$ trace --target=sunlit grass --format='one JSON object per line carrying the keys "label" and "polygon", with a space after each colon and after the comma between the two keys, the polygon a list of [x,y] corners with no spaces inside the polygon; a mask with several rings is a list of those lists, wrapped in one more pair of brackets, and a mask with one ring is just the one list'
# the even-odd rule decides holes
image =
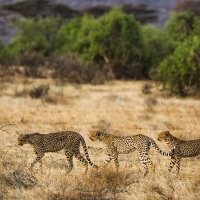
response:
{"label": "sunlit grass", "polygon": [[[141,133],[153,138],[162,150],[168,151],[167,145],[157,141],[157,134],[161,131],[166,130],[170,130],[173,134],[182,139],[195,139],[200,138],[200,126],[199,122],[200,116],[200,101],[191,98],[183,99],[175,97],[167,97],[157,91],[153,83],[141,82],[109,82],[104,85],[95,86],[89,85],[74,85],[61,83],[50,79],[40,80],[26,79],[21,78],[15,81],[8,79],[4,81],[0,88],[1,93],[0,100],[0,190],[3,194],[5,199],[48,199],[52,200],[57,199],[185,199],[200,199],[199,157],[183,159],[181,161],[181,167],[180,176],[177,177],[174,170],[168,175],[167,170],[171,158],[161,156],[152,148],[148,154],[156,167],[155,175],[151,171],[144,179],[143,174],[143,169],[138,159],[138,152],[119,156],[120,170],[118,175],[112,162],[98,172],[89,167],[89,173],[85,176],[83,164],[74,159],[74,168],[70,174],[65,174],[65,165],[66,161],[63,151],[56,153],[50,153],[45,155],[43,161],[43,170],[36,164],[33,171],[29,171],[30,163],[36,158],[32,149],[28,144],[22,147],[17,145],[17,138],[19,134],[36,132],[45,133],[66,130],[71,130],[79,132],[85,139],[88,146],[91,159],[96,165],[101,165],[105,157],[105,146],[99,142],[93,142],[89,140],[88,133],[92,130],[102,130],[119,135],[132,135]],[[47,96],[43,98],[34,99],[29,95],[29,91],[42,84],[48,84],[50,89]],[[143,91],[145,84],[152,84],[147,93]]]}

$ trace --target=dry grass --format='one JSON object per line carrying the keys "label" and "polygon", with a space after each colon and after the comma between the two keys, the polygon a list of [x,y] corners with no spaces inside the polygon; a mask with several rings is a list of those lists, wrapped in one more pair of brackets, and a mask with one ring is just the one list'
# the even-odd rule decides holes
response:
{"label": "dry grass", "polygon": [[[28,169],[35,156],[32,149],[28,144],[21,147],[17,145],[17,138],[20,133],[37,132],[45,133],[64,130],[73,130],[82,134],[86,141],[88,146],[91,159],[96,165],[101,165],[105,157],[105,146],[98,142],[89,141],[88,134],[91,130],[101,129],[119,135],[130,135],[142,133],[152,137],[163,150],[168,150],[166,145],[158,142],[156,139],[158,132],[165,130],[169,130],[178,137],[185,139],[193,139],[200,138],[200,126],[199,122],[200,116],[200,104],[199,100],[191,99],[180,99],[175,97],[171,98],[164,96],[157,91],[152,83],[140,82],[109,82],[104,85],[95,86],[89,85],[76,85],[66,84],[48,79],[26,79],[17,77],[12,79],[6,78],[1,80],[0,111],[0,192],[0,200],[3,193],[4,199],[47,199],[51,200],[58,199],[142,199],[174,199],[195,200],[200,199],[200,190],[199,157],[182,159],[180,176],[178,178],[173,170],[171,174],[166,173],[171,158],[161,156],[152,148],[149,155],[156,166],[156,174],[149,173],[144,179],[143,174],[143,169],[138,160],[138,156],[137,151],[128,155],[120,155],[119,159],[120,163],[120,172],[116,173],[111,162],[105,169],[102,169],[98,172],[90,168],[87,175],[84,174],[84,168],[82,164],[74,158],[74,170],[69,174],[65,174],[65,157],[62,151],[56,154],[50,153],[46,155],[43,160],[43,169],[41,169],[37,163],[32,172]],[[43,84],[49,85],[49,91],[44,98],[33,99],[28,93],[33,89]],[[148,88],[144,85],[151,84],[150,93]],[[144,88],[149,91],[144,93]]]}

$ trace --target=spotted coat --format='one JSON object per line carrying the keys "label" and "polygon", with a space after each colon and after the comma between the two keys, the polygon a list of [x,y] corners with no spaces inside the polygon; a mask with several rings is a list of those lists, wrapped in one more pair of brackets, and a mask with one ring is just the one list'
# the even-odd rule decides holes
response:
{"label": "spotted coat", "polygon": [[194,140],[190,140],[186,141],[179,139],[174,136],[168,131],[163,131],[158,134],[158,139],[159,141],[163,141],[168,145],[170,149],[174,149],[174,151],[172,155],[171,156],[171,161],[168,170],[170,172],[174,166],[175,164],[177,174],[179,174],[180,168],[180,162],[181,158],[192,157],[194,157],[200,155],[200,139]]}
{"label": "spotted coat", "polygon": [[[83,164],[86,168],[86,173],[88,169],[88,163],[94,167],[98,167],[92,163],[89,157],[89,156],[86,144],[84,138],[78,133],[71,131],[65,131],[61,132],[58,132],[45,134],[35,133],[27,134],[23,134],[19,135],[18,140],[18,145],[30,144],[33,148],[35,153],[37,156],[36,158],[31,165],[31,168],[39,161],[42,167],[42,159],[46,152],[57,152],[63,149],[64,149],[68,162],[67,163],[67,171],[68,173],[72,170],[73,166],[73,156],[83,163]],[[80,153],[80,143],[82,144],[86,157],[87,160],[84,159]]]}
{"label": "spotted coat", "polygon": [[150,159],[148,155],[149,150],[151,145],[162,155],[165,156],[169,156],[173,153],[172,152],[166,153],[160,150],[158,146],[154,141],[154,140],[149,137],[142,134],[140,134],[132,136],[117,136],[100,131],[95,131],[90,133],[90,138],[93,142],[97,140],[102,142],[106,144],[107,155],[107,159],[105,161],[105,165],[113,159],[115,163],[116,168],[118,169],[119,165],[118,160],[118,154],[127,154],[136,150],[136,148],[139,152],[139,159],[145,170],[144,176],[146,176],[148,172],[148,167],[149,165],[154,173],[155,169],[154,165]]}

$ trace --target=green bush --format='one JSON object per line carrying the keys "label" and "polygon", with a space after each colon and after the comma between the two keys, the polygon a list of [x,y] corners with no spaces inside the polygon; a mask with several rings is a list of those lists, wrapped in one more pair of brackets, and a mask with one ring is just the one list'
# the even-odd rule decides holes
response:
{"label": "green bush", "polygon": [[0,65],[2,69],[6,69],[7,67],[7,65],[9,65],[11,61],[11,57],[10,59],[8,51],[7,49],[7,45],[6,47],[0,40]]}
{"label": "green bush", "polygon": [[89,47],[85,53],[87,58],[94,60],[100,58],[105,61],[110,60],[110,62],[113,60],[117,60],[121,59],[128,60],[131,58],[130,57],[137,59],[142,55],[138,48],[142,46],[142,36],[139,24],[137,23],[132,15],[128,15],[122,12],[120,8],[115,8],[108,13],[99,18],[88,35],[90,44]]}
{"label": "green bush", "polygon": [[0,55],[4,50],[4,46],[2,42],[1,41],[0,39]]}
{"label": "green bush", "polygon": [[10,56],[18,60],[22,59],[24,56],[29,57],[41,57],[48,57],[54,50],[54,44],[58,29],[59,29],[61,21],[59,19],[51,18],[47,18],[43,19],[39,19],[38,21],[31,19],[20,20],[13,24],[18,30],[17,34],[13,39],[9,46],[8,45]]}
{"label": "green bush", "polygon": [[132,78],[136,76],[136,74],[142,74],[142,66],[141,61],[143,46],[141,28],[139,24],[135,20],[133,16],[125,14],[120,8],[114,8],[109,12],[97,19],[87,15],[79,19],[74,19],[68,24],[63,26],[59,31],[56,44],[58,53],[63,53],[70,52],[80,55],[83,60],[90,61],[96,63],[98,63],[101,67],[106,68],[111,77],[116,78]]}
{"label": "green bush", "polygon": [[176,44],[172,38],[162,29],[159,29],[151,25],[146,25],[142,27],[143,38],[145,46],[144,51],[144,55],[145,65],[148,66],[147,69],[148,72],[151,68],[157,67],[162,60],[173,52],[176,46]]}
{"label": "green bush", "polygon": [[67,21],[56,18],[48,18],[36,20],[32,19],[19,20],[13,24],[18,30],[17,34],[7,47],[0,43],[0,64],[5,63],[20,64],[26,66],[25,75],[35,77],[43,76],[47,66],[53,71],[51,76],[70,79],[75,81],[74,77],[78,77],[76,82],[88,82],[101,74],[102,78],[97,80],[98,83],[110,78],[123,79],[143,79],[149,77],[149,71],[154,80],[159,81],[163,84],[165,88],[171,91],[183,94],[194,88],[199,89],[198,75],[199,57],[198,53],[200,29],[200,18],[189,12],[180,13],[172,16],[164,29],[158,29],[150,25],[142,26],[134,19],[133,15],[126,14],[118,7],[105,14],[97,19],[91,16],[87,15]]}
{"label": "green bush", "polygon": [[169,19],[167,24],[165,28],[166,33],[175,41],[179,43],[178,44],[186,39],[190,36],[195,34],[199,28],[200,18],[193,13],[191,12],[180,12],[182,13],[175,14]]}
{"label": "green bush", "polygon": [[92,16],[86,15],[80,18],[76,18],[72,19],[69,23],[65,24],[59,29],[56,39],[56,45],[55,43],[56,49],[56,53],[59,54],[73,53],[82,55],[84,52],[84,48],[88,48],[89,43],[88,40],[88,33],[91,32],[95,24],[95,21]]}
{"label": "green bush", "polygon": [[105,71],[100,70],[99,66],[97,64],[89,62],[81,62],[78,58],[74,56],[65,55],[63,56],[57,56],[52,60],[51,65],[53,68],[53,72],[52,77],[55,78],[61,78],[67,80],[68,82],[81,84],[79,83],[84,83],[101,84],[105,82],[108,78],[104,72]]}
{"label": "green bush", "polygon": [[[171,47],[176,48],[168,57],[167,54],[163,57],[163,61],[159,64],[157,68],[151,69],[151,75],[153,79],[160,82],[164,87],[166,89],[173,93],[177,93],[181,95],[193,94],[199,89],[200,85],[199,81],[200,77],[199,71],[200,63],[200,36],[199,38],[200,32],[200,18],[192,13],[188,12],[184,12],[172,16],[169,20],[167,25],[165,29],[163,30],[165,35],[166,35],[174,41]],[[163,40],[166,44],[170,44],[167,40]],[[166,48],[162,48],[161,52]],[[155,42],[158,42],[157,38]],[[161,40],[159,44],[162,44]],[[150,52],[153,54],[153,50]],[[153,56],[150,57],[153,58]]]}
{"label": "green bush", "polygon": [[189,94],[192,92],[193,94],[200,89],[200,37],[198,36],[192,36],[185,39],[185,41],[178,47],[177,47],[174,53],[163,60],[157,69],[156,74],[153,78],[157,81],[160,81],[164,87],[166,89],[174,93],[179,93],[177,94],[184,95]]}
{"label": "green bush", "polygon": [[101,62],[108,67],[111,76],[118,78],[142,78],[137,76],[143,72],[141,61],[143,46],[141,28],[132,15],[128,15],[124,13],[118,8],[113,8],[110,12],[99,18],[94,27],[93,31],[89,33],[89,41],[90,43],[89,48],[85,49],[84,56],[94,61]]}
{"label": "green bush", "polygon": [[5,48],[1,41],[0,42],[0,63],[2,63],[5,51]]}

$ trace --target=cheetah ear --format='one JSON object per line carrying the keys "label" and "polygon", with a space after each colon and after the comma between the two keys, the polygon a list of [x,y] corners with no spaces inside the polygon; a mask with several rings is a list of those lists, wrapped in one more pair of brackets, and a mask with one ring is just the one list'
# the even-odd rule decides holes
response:
{"label": "cheetah ear", "polygon": [[169,135],[171,133],[168,131],[166,131],[166,135]]}

